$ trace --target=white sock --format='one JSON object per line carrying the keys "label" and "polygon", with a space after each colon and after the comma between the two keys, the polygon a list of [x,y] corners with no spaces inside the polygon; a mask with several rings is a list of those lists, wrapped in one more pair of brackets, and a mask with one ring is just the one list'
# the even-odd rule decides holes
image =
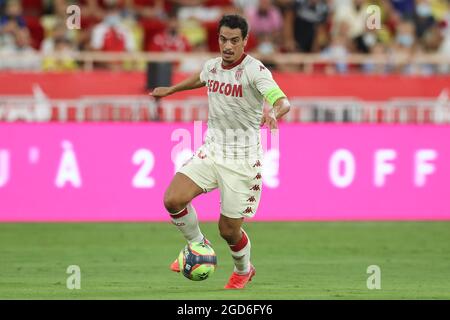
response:
{"label": "white sock", "polygon": [[247,274],[250,270],[250,257],[251,245],[250,240],[244,230],[240,229],[242,230],[242,237],[240,241],[236,245],[230,246],[230,250],[235,264],[234,268],[234,272],[241,274]]}
{"label": "white sock", "polygon": [[185,238],[189,243],[196,242],[201,242],[205,236],[201,232],[199,226],[196,212],[193,206],[189,203],[186,208],[177,213],[171,215],[172,222],[182,233]]}

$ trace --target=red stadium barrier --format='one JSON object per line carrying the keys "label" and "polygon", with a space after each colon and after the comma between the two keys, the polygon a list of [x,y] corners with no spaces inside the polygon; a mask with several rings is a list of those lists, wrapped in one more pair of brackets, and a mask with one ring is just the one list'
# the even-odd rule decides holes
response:
{"label": "red stadium barrier", "polygon": [[[366,100],[381,101],[393,98],[408,98],[415,97],[436,98],[445,89],[450,90],[450,76],[429,77],[383,76],[347,75],[338,76],[316,75],[309,75],[273,72],[275,79],[288,96],[311,97],[355,97]],[[144,72],[114,73],[97,71],[98,72],[52,73],[22,73],[4,72],[0,73],[0,95],[31,95],[33,84],[39,84],[47,95],[52,98],[76,98],[88,95],[137,95],[146,93],[145,86],[146,81]],[[199,89],[192,91],[178,93],[170,98],[180,100],[192,96],[205,96],[204,90]],[[180,81],[188,76],[184,74],[174,74],[173,83]]]}
{"label": "red stadium barrier", "polygon": [[[326,122],[331,120],[340,122],[415,123],[429,123],[436,122],[436,107],[442,94],[450,91],[450,77],[420,77],[351,75],[343,76],[308,75],[284,73],[274,73],[274,77],[280,86],[290,99],[294,107],[285,120],[289,122]],[[38,86],[51,106],[49,120],[58,121],[130,121],[130,110],[114,111],[115,107],[107,105],[115,101],[117,97],[137,97],[148,102],[150,108],[156,108],[156,102],[147,95],[145,73],[78,72],[74,73],[0,73],[0,120],[9,120],[17,118],[8,115],[8,111],[2,111],[2,105],[11,103],[10,97],[29,98],[29,104],[33,104],[33,88]],[[174,121],[192,121],[196,119],[205,120],[207,116],[207,98],[204,88],[191,91],[181,92],[162,100],[159,110],[159,120]],[[143,116],[132,116],[133,121],[144,121],[153,119],[149,110],[141,109],[135,112]],[[73,100],[99,98],[109,99],[108,103],[97,104],[86,100],[82,111],[78,110],[81,103]],[[59,104],[51,102],[55,99],[67,100],[68,110],[62,110]],[[174,74],[173,83],[179,82],[187,76],[183,74]],[[97,110],[101,108],[101,112],[84,111],[85,107]],[[448,97],[444,97],[443,104],[448,104]],[[32,115],[25,119],[34,119]],[[5,96],[9,97],[5,103]]]}

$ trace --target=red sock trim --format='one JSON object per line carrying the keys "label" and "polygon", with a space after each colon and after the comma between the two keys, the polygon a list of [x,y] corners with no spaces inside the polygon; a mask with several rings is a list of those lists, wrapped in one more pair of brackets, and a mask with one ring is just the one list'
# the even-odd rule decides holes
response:
{"label": "red sock trim", "polygon": [[171,217],[174,219],[178,219],[188,214],[188,211],[186,207],[184,210],[177,214],[171,214]]}
{"label": "red sock trim", "polygon": [[248,243],[248,238],[245,232],[242,232],[242,237],[240,241],[238,243],[234,245],[230,245],[230,249],[234,252],[237,252],[243,249]]}

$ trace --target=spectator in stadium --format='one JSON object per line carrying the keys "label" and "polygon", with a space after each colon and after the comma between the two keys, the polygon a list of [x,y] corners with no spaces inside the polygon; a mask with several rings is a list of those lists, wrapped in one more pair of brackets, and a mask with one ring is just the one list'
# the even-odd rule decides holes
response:
{"label": "spectator in stadium", "polygon": [[221,15],[222,9],[219,7],[210,7],[206,6],[208,0],[174,0],[175,9],[180,25],[180,33],[186,37],[192,47],[201,46],[206,43],[208,34],[206,26],[207,23],[216,22]]}
{"label": "spectator in stadium", "polygon": [[[92,31],[91,44],[91,48],[94,50],[106,52],[132,52],[136,50],[136,45],[132,30],[125,25],[121,15],[122,1],[118,0],[105,0],[105,16],[102,22],[95,26]],[[116,70],[121,69],[126,65],[116,61],[114,61],[107,64],[99,64],[99,67]]]}
{"label": "spectator in stadium", "polygon": [[131,30],[124,26],[120,13],[120,5],[119,0],[108,0],[106,3],[106,13],[102,22],[94,27],[92,34],[91,46],[94,50],[119,52],[126,51],[134,51],[135,45]]}
{"label": "spectator in stadium", "polygon": [[167,14],[166,10],[170,8],[166,2],[170,1],[158,0],[129,0],[127,6],[139,17],[146,19],[150,19],[167,20]]}
{"label": "spectator in stadium", "polygon": [[354,47],[361,52],[368,52],[368,46],[365,42],[366,40],[370,40],[371,36],[364,38],[365,30],[366,32],[367,10],[367,6],[364,0],[355,0],[348,4],[343,4],[336,7],[331,19],[332,26],[331,33],[336,33],[343,28],[348,30],[348,36],[354,43]]}
{"label": "spectator in stadium", "polygon": [[238,13],[245,13],[249,10],[258,7],[259,1],[260,0],[233,0],[233,3],[234,5],[237,9]]}
{"label": "spectator in stadium", "polygon": [[[18,51],[18,38],[23,39],[25,36],[21,33],[28,32],[24,19],[22,16],[22,10],[21,3],[16,0],[9,0],[5,2],[5,13],[0,18],[0,51],[4,53],[12,53]],[[24,41],[19,41],[19,43]]]}
{"label": "spectator in stadium", "polygon": [[284,22],[284,35],[285,41],[284,46],[287,51],[297,51],[310,53],[317,50],[316,35],[317,37],[318,29],[326,21],[329,12],[329,8],[326,0],[293,0],[290,9],[285,11]]}
{"label": "spectator in stadium", "polygon": [[76,62],[71,55],[73,51],[73,46],[69,39],[68,39],[63,36],[61,37],[56,37],[54,40],[54,45],[53,52],[59,56],[45,57],[43,63],[43,69],[47,71],[70,71],[75,70],[79,67]]}
{"label": "spectator in stadium", "polygon": [[280,44],[282,25],[282,17],[278,8],[273,5],[272,0],[259,0],[258,7],[249,7],[245,13],[252,28],[253,33],[255,34],[258,40],[258,44],[257,52],[264,54],[269,55],[277,51]]}
{"label": "spectator in stadium", "polygon": [[366,11],[367,5],[364,0],[354,0],[349,2],[345,2],[337,6],[334,6],[331,19],[332,26],[331,32],[342,27],[341,25],[344,24],[348,25],[349,35],[352,39],[362,35],[366,27],[367,15]]}
{"label": "spectator in stadium", "polygon": [[414,47],[416,39],[415,36],[415,27],[413,23],[409,21],[405,20],[399,24],[397,28],[397,32],[395,40],[395,49],[400,51],[404,51],[410,53],[411,53]]}
{"label": "spectator in stadium", "polygon": [[440,22],[445,21],[446,17],[450,12],[450,1],[448,0],[430,0],[431,10],[432,8],[432,14],[434,18],[437,22]]}
{"label": "spectator in stadium", "polygon": [[141,27],[140,36],[137,41],[141,48],[148,51],[155,35],[164,31],[166,27],[166,23],[168,18],[168,14],[172,9],[173,5],[171,1],[157,0],[128,0],[128,7],[134,14],[139,26]]}
{"label": "spectator in stadium", "polygon": [[103,10],[96,1],[91,1],[87,0],[78,2],[81,7],[81,29],[68,29],[66,25],[67,17],[67,8],[75,2],[71,0],[54,0],[47,3],[45,11],[46,14],[40,18],[40,23],[44,30],[44,38],[40,48],[42,52],[46,53],[52,46],[52,42],[54,37],[55,29],[59,29],[58,33],[64,29],[64,35],[74,45],[74,49],[81,50],[90,50],[91,32],[94,25],[102,21],[103,14]]}
{"label": "spectator in stadium", "polygon": [[[450,10],[449,10],[446,15],[445,19],[441,24],[441,34],[443,38],[443,39],[438,50],[439,53],[443,56],[450,57]],[[449,73],[450,71],[450,64],[446,64],[444,63],[439,66],[439,71],[442,73]]]}
{"label": "spectator in stadium", "polygon": [[28,29],[24,28],[17,28],[14,32],[14,43],[11,43],[6,46],[0,46],[0,53],[4,53],[8,54],[13,59],[8,59],[4,61],[0,58],[0,69],[19,70],[41,70],[41,64],[40,59],[35,50],[30,44],[30,35]]}
{"label": "spectator in stadium", "polygon": [[431,53],[438,52],[444,37],[438,25],[437,24],[427,30],[424,34],[420,40],[421,45],[425,53]]}
{"label": "spectator in stadium", "polygon": [[390,0],[391,3],[396,12],[400,15],[401,19],[406,20],[412,19],[414,15],[415,7],[415,0]]}
{"label": "spectator in stadium", "polygon": [[55,43],[56,39],[64,38],[69,42],[74,49],[77,47],[77,30],[71,30],[67,28],[65,19],[58,15],[53,15],[49,16],[45,16],[41,19],[45,30],[46,36],[41,44],[40,51],[45,54],[53,53],[55,47]]}
{"label": "spectator in stadium", "polygon": [[180,34],[179,29],[179,22],[176,16],[172,15],[168,20],[166,29],[162,32],[155,35],[149,47],[149,51],[168,52],[172,51],[179,52],[187,52],[191,51],[191,47],[186,37]]}
{"label": "spectator in stadium", "polygon": [[397,59],[396,67],[393,69],[397,72],[408,74],[414,73],[411,67],[411,61],[413,58],[417,48],[417,44],[415,34],[415,27],[412,21],[401,21],[397,28],[397,32],[394,45],[390,48],[392,53],[395,53]]}
{"label": "spectator in stadium", "polygon": [[0,52],[11,52],[15,50],[16,46],[16,37],[20,30],[24,29],[19,26],[16,22],[10,21],[10,22],[4,24],[4,25],[0,26]]}
{"label": "spectator in stadium", "polygon": [[364,73],[369,74],[386,74],[390,72],[390,67],[389,62],[390,58],[388,54],[387,46],[378,39],[376,41],[370,48],[369,54],[370,54],[362,65],[360,70]]}
{"label": "spectator in stadium", "polygon": [[432,28],[436,23],[436,22],[432,13],[432,9],[431,4],[429,0],[416,0],[415,12],[414,17],[414,21],[416,33],[417,38],[421,39],[428,29]]}
{"label": "spectator in stadium", "polygon": [[20,28],[26,28],[26,24],[25,20],[23,16],[23,9],[19,0],[9,0],[5,2],[5,11],[0,18],[0,28],[6,25],[10,24],[14,24]]}
{"label": "spectator in stadium", "polygon": [[336,64],[328,64],[325,69],[326,74],[343,73],[348,72],[348,65],[345,60],[349,54],[350,40],[348,36],[348,29],[347,25],[341,25],[340,30],[332,34],[330,43],[322,52],[322,56],[336,61]]}
{"label": "spectator in stadium", "polygon": [[86,20],[87,19],[89,24],[93,23],[95,21],[101,21],[104,17],[106,13],[102,4],[107,7],[111,1],[107,0],[102,1],[96,0],[82,0],[78,2],[81,2],[82,19]]}

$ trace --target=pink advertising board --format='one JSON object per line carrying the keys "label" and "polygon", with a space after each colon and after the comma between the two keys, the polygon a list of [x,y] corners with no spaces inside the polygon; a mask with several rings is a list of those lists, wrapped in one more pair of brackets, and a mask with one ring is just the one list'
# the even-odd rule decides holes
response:
{"label": "pink advertising board", "polygon": [[[280,127],[279,135],[269,136],[265,145],[262,200],[254,220],[264,221],[283,220],[450,220],[450,127],[438,126],[332,125],[305,125],[285,124]],[[129,124],[0,124],[0,222],[25,221],[167,221],[168,217],[163,205],[163,195],[177,166],[190,156],[191,151],[200,145],[204,132],[204,126],[194,128],[193,124],[165,124],[161,123]],[[215,191],[193,200],[201,220],[216,220],[219,215],[219,193]]]}

